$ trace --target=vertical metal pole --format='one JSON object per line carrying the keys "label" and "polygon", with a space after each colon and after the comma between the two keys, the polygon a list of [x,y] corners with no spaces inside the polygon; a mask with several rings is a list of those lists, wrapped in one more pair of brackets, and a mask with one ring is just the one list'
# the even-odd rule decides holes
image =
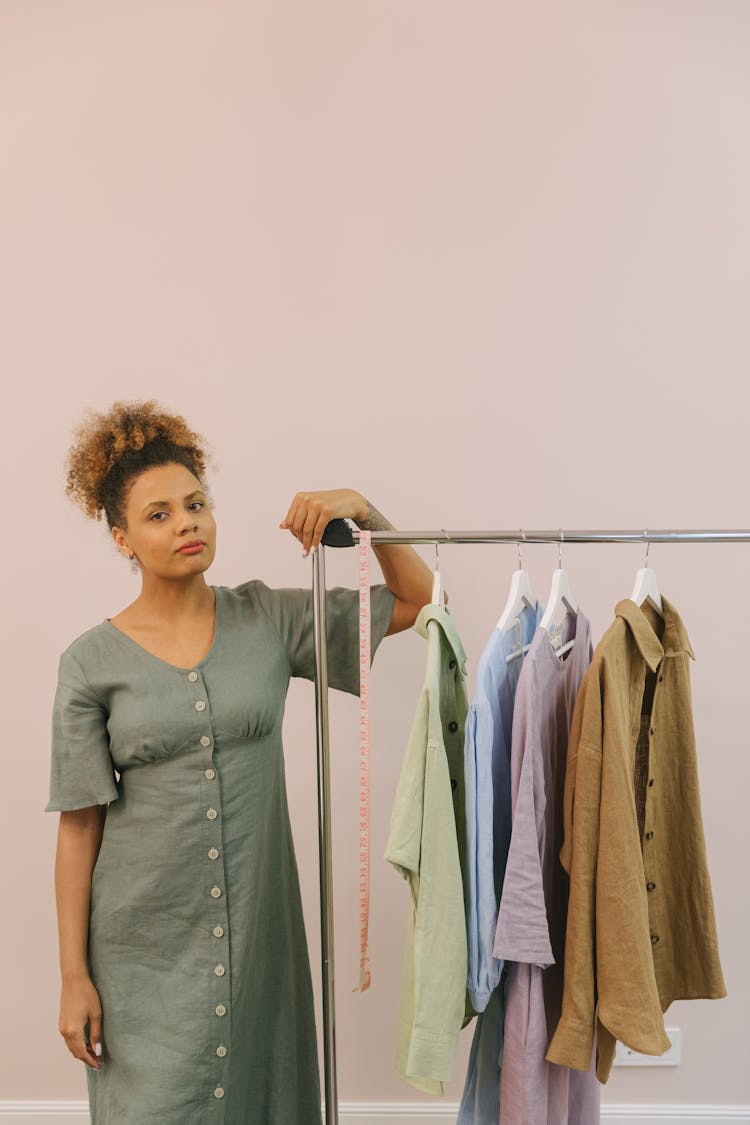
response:
{"label": "vertical metal pole", "polygon": [[331,802],[330,788],[327,643],[325,565],[325,549],[322,542],[313,555],[313,616],[315,639],[316,701],[316,723],[318,783],[319,849],[323,1035],[324,1057],[325,1125],[339,1125],[336,1072],[333,909],[331,826],[330,816]]}

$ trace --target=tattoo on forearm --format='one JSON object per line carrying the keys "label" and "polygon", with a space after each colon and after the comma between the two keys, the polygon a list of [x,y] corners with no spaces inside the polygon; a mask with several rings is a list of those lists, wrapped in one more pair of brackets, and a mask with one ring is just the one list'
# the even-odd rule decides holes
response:
{"label": "tattoo on forearm", "polygon": [[355,521],[360,529],[372,531],[380,531],[395,530],[394,526],[373,506],[369,500],[367,502],[367,513],[365,518],[360,520]]}

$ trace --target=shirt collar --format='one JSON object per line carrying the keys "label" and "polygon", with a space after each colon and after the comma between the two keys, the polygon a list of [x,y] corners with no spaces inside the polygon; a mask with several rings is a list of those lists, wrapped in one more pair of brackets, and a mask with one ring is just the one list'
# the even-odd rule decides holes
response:
{"label": "shirt collar", "polygon": [[414,624],[413,628],[424,638],[428,637],[427,623],[431,620],[438,621],[454,653],[463,674],[466,675],[466,654],[455,623],[446,607],[433,603],[427,603],[421,610]]}
{"label": "shirt collar", "polygon": [[655,671],[663,656],[685,652],[694,660],[695,656],[684,625],[674,606],[662,594],[662,605],[664,616],[664,630],[661,642],[644,610],[630,599],[622,599],[615,608],[616,616],[625,620],[643,657],[651,671]]}

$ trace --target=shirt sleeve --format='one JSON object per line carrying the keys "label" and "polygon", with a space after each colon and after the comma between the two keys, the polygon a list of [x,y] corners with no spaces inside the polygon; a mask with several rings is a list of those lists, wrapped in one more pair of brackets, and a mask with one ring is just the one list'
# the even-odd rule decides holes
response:
{"label": "shirt sleeve", "polygon": [[91,687],[78,661],[67,651],[60,657],[57,687],[53,706],[50,784],[50,797],[44,811],[67,811],[113,802],[119,797],[109,745],[106,709]]}
{"label": "shirt sleeve", "polygon": [[[261,604],[274,625],[287,652],[292,676],[313,680],[315,673],[314,632],[312,591],[301,588],[270,588],[259,581],[257,588]],[[359,590],[336,586],[327,591],[326,602],[328,671],[329,686],[355,695],[359,695],[360,681],[359,656]],[[370,587],[371,622],[370,627],[370,662],[390,625],[395,598],[393,593],[384,583]]]}
{"label": "shirt sleeve", "polygon": [[538,733],[533,722],[532,710],[520,697],[520,685],[513,718],[513,753],[519,752],[520,774],[513,804],[511,841],[499,909],[494,948],[496,958],[548,967],[555,961],[551,946],[544,893],[539,831],[543,822],[545,801],[539,758]]}
{"label": "shirt sleeve", "polygon": [[492,752],[493,744],[493,719],[486,699],[473,701],[467,715],[465,731],[464,758],[467,847],[466,878],[466,920],[468,947],[467,988],[473,1009],[478,1013],[485,1010],[492,991],[498,986],[503,963],[493,956],[493,944],[497,919],[494,867]]}
{"label": "shirt sleeve", "polygon": [[385,857],[406,880],[410,889],[410,915],[396,1041],[396,1071],[415,1088],[434,1094],[443,1093],[442,1083],[452,1077],[458,1035],[464,1020],[467,960],[463,892],[450,774],[444,746],[432,743],[428,736],[430,703],[427,688],[422,689],[397,787]]}
{"label": "shirt sleeve", "polygon": [[589,1070],[596,1029],[596,880],[601,770],[601,752],[595,748],[570,744],[566,770],[564,808],[565,838],[560,858],[570,877],[570,882],[565,951],[564,992],[562,1014],[547,1053],[547,1060],[576,1070]]}

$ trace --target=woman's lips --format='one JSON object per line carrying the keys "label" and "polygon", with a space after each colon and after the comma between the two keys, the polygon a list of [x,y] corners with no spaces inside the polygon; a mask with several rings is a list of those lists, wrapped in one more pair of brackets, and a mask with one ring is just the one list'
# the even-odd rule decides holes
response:
{"label": "woman's lips", "polygon": [[179,549],[179,552],[186,555],[191,554],[195,554],[203,550],[205,544],[202,542],[193,542],[186,545]]}

